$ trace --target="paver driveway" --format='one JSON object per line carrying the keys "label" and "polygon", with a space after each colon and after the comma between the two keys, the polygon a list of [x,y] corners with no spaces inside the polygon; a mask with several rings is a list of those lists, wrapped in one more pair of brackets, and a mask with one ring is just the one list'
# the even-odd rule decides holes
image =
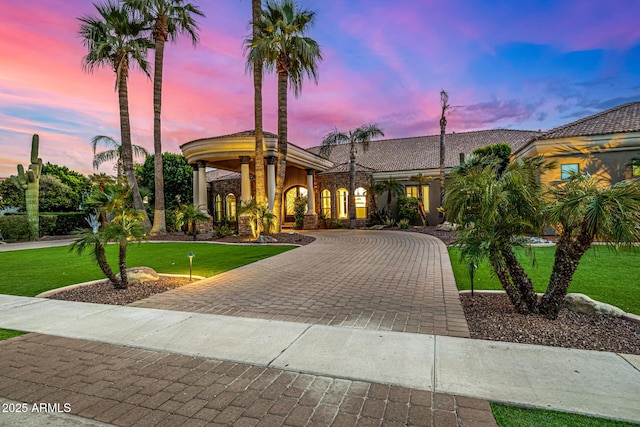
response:
{"label": "paver driveway", "polygon": [[[299,322],[349,327],[467,337],[469,333],[457,291],[445,245],[438,239],[424,234],[388,231],[332,230],[312,233],[317,239],[314,243],[132,304],[134,306]],[[199,258],[198,262],[217,262]]]}

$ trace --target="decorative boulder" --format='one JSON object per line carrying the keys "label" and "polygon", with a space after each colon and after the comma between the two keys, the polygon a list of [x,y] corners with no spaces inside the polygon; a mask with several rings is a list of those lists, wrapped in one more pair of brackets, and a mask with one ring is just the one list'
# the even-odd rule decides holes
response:
{"label": "decorative boulder", "polygon": [[254,239],[254,243],[277,243],[277,239],[273,238],[272,236],[264,235],[260,235],[255,241]]}
{"label": "decorative boulder", "polygon": [[456,225],[451,223],[447,221],[443,222],[443,223],[436,226],[435,229],[441,231],[446,231],[448,232],[453,231],[457,228]]}
{"label": "decorative boulder", "polygon": [[381,230],[385,228],[385,225],[381,224],[377,224],[379,225],[374,225],[368,228],[371,230]]}
{"label": "decorative boulder", "polygon": [[[140,284],[140,283],[159,280],[159,276],[157,272],[151,268],[147,267],[135,267],[127,269],[127,278],[130,285]],[[120,278],[119,272],[116,276]]]}
{"label": "decorative boulder", "polygon": [[570,310],[580,313],[591,315],[604,315],[614,317],[620,317],[626,313],[617,307],[591,299],[591,298],[583,294],[575,293],[570,293],[565,296],[564,302],[564,306]]}

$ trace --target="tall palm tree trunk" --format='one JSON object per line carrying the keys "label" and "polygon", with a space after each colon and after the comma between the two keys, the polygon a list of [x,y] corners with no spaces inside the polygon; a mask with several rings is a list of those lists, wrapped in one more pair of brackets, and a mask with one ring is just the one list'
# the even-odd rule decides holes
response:
{"label": "tall palm tree trunk", "polygon": [[161,128],[163,66],[164,48],[166,40],[168,36],[167,19],[166,15],[160,15],[156,22],[153,35],[155,40],[154,87],[153,92],[154,126],[154,219],[153,226],[150,232],[151,235],[166,234],[166,223],[162,150]]}
{"label": "tall palm tree trunk", "polygon": [[122,67],[123,67],[122,73],[118,83],[118,88],[120,115],[121,141],[122,147],[122,157],[123,165],[128,184],[132,194],[135,209],[142,212],[145,218],[143,222],[145,228],[149,229],[151,224],[145,210],[142,198],[140,194],[139,187],[134,173],[132,148],[128,102],[127,73],[128,64],[125,62]]}
{"label": "tall palm tree trunk", "polygon": [[282,199],[286,170],[287,142],[287,96],[288,74],[286,70],[279,66],[278,73],[278,154],[277,165],[276,188],[273,212],[276,217],[275,228],[277,232],[281,232],[282,222]]}
{"label": "tall palm tree trunk", "polygon": [[354,229],[356,225],[356,208],[355,204],[356,170],[356,165],[355,146],[352,142],[350,152],[349,177],[349,215],[350,221],[349,228]]}
{"label": "tall palm tree trunk", "polygon": [[[255,168],[256,190],[256,200],[260,205],[266,202],[265,178],[263,140],[262,84],[262,61],[256,58],[253,64],[254,94],[255,137]],[[252,0],[252,10],[253,36],[255,40],[259,34],[259,30],[256,24],[259,18],[261,9],[261,0]]]}

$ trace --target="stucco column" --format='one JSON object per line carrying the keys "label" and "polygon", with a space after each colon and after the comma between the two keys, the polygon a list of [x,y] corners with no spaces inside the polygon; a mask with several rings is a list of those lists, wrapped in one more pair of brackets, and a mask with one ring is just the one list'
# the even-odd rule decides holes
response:
{"label": "stucco column", "polygon": [[311,169],[306,169],[307,177],[307,191],[308,191],[307,195],[308,199],[307,208],[307,214],[311,214],[315,213],[314,206],[314,171]]}
{"label": "stucco column", "polygon": [[193,180],[192,184],[193,188],[193,205],[196,207],[200,206],[199,205],[198,200],[199,196],[198,185],[199,184],[198,165],[196,164],[191,164],[190,166],[192,167],[193,173]]}
{"label": "stucco column", "polygon": [[197,161],[198,169],[198,205],[204,213],[208,213],[207,193],[206,174],[206,161]]}
{"label": "stucco column", "polygon": [[267,178],[268,200],[268,207],[270,211],[273,209],[276,189],[276,178],[275,163],[277,158],[274,156],[267,156]]}
{"label": "stucco column", "polygon": [[242,203],[248,203],[251,199],[251,192],[250,171],[249,164],[250,160],[250,156],[240,156],[241,168],[241,196],[240,198]]}

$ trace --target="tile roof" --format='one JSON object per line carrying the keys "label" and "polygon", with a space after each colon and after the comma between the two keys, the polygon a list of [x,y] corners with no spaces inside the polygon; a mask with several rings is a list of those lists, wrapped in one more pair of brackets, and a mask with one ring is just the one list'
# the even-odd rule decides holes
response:
{"label": "tile roof", "polygon": [[[375,140],[370,142],[368,151],[364,152],[359,148],[356,162],[362,166],[382,172],[429,169],[439,168],[439,135],[382,140]],[[445,139],[446,148],[445,167],[452,167],[459,164],[459,153],[470,154],[474,149],[488,145],[503,142],[509,144],[514,152],[526,145],[533,137],[538,136],[540,132],[517,130],[498,129],[492,130],[467,132],[446,134]],[[341,164],[349,158],[349,145],[338,145],[332,150],[329,160]],[[307,149],[312,153],[319,154],[320,146]]]}
{"label": "tile roof", "polygon": [[[195,140],[189,141],[190,142],[215,139],[222,139],[232,137],[242,137],[255,136],[255,130],[252,129],[231,134],[215,136],[213,137],[200,138]],[[263,137],[268,138],[273,138],[277,139],[278,135],[267,131],[263,131]]]}
{"label": "tile roof", "polygon": [[[320,173],[320,174],[333,173],[348,173],[350,170],[348,161],[347,163],[342,163]],[[375,172],[375,169],[370,168],[362,165],[356,162],[356,172]]]}
{"label": "tile roof", "polygon": [[206,172],[206,182],[225,180],[230,180],[241,179],[241,174],[238,172],[229,171],[221,169],[214,169],[214,170]]}
{"label": "tile roof", "polygon": [[578,136],[602,135],[616,133],[640,131],[640,102],[633,102],[618,106],[613,108],[559,127],[553,129],[535,138],[537,140],[551,139]]}

